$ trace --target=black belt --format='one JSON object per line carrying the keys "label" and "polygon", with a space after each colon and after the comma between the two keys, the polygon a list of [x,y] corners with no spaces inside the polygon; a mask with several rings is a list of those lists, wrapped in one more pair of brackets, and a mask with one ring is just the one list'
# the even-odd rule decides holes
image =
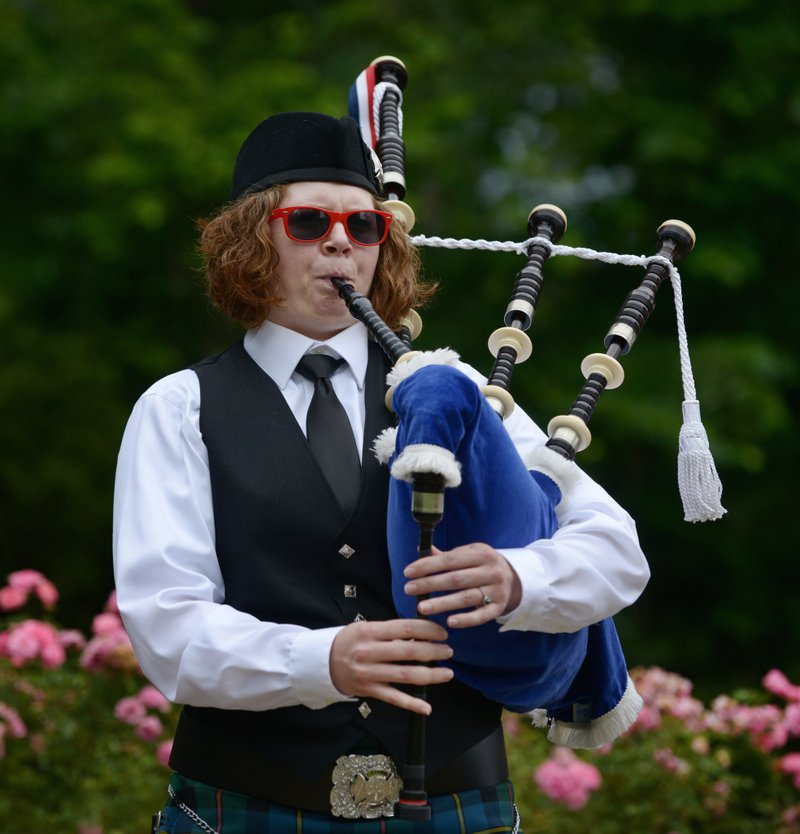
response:
{"label": "black belt", "polygon": [[[201,732],[193,731],[200,723],[184,712],[177,728],[170,764],[172,768],[189,778],[217,787],[286,806],[312,811],[330,811],[331,772],[316,780],[302,779],[290,768],[266,761],[252,748],[241,745],[221,728],[203,724]],[[495,785],[509,777],[502,727],[498,727],[494,732],[426,777],[426,791],[431,797]]]}

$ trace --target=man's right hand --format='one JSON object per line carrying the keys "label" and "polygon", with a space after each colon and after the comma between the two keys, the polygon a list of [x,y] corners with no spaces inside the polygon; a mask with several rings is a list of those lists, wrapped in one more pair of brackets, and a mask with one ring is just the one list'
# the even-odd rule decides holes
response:
{"label": "man's right hand", "polygon": [[452,657],[452,650],[444,641],[448,638],[445,629],[431,621],[420,619],[399,619],[384,621],[365,621],[349,624],[335,637],[330,654],[330,672],[333,685],[345,695],[375,698],[404,709],[424,715],[430,714],[431,708],[425,700],[417,698],[398,688],[395,684],[423,686],[445,683],[453,678],[453,670],[437,665],[424,665]]}

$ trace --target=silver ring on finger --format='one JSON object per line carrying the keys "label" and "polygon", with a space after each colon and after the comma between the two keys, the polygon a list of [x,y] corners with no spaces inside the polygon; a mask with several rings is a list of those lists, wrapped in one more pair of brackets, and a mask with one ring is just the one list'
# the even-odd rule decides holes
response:
{"label": "silver ring on finger", "polygon": [[492,602],[492,600],[488,593],[485,593],[480,587],[476,587],[476,590],[478,590],[482,597],[481,604],[484,606],[490,605]]}

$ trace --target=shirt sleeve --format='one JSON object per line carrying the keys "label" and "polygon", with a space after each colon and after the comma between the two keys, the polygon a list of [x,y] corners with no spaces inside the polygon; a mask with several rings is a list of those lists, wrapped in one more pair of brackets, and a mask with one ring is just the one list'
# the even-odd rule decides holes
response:
{"label": "shirt sleeve", "polygon": [[[614,615],[637,600],[650,578],[649,566],[641,548],[633,519],[610,495],[584,472],[580,472],[580,478],[557,508],[559,528],[552,538],[537,540],[522,548],[499,550],[519,575],[522,588],[521,602],[514,611],[498,619],[502,630],[526,630],[550,633],[573,632]],[[505,421],[505,427],[523,458],[546,441],[547,436],[520,407],[516,407]],[[469,367],[465,371],[481,385],[486,380]]]}
{"label": "shirt sleeve", "polygon": [[224,584],[216,554],[213,514],[207,454],[199,430],[199,383],[193,371],[181,371],[154,385],[136,404],[125,431],[119,455],[115,485],[113,544],[118,607],[145,675],[171,700],[178,703],[234,709],[261,710],[301,704],[314,709],[349,698],[334,688],[328,671],[331,645],[340,628],[312,630],[300,626],[263,622],[224,603]]}

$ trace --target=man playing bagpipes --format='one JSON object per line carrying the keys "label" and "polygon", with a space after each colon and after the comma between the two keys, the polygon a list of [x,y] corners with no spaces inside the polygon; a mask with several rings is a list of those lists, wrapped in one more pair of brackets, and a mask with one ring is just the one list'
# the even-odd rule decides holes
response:
{"label": "man playing bagpipes", "polygon": [[[160,832],[465,832],[518,830],[500,723],[502,707],[536,712],[568,741],[595,743],[631,723],[637,707],[609,618],[637,599],[650,575],[630,516],[571,462],[568,473],[530,473],[526,461],[547,438],[519,407],[503,422],[483,409],[479,374],[450,355],[394,381],[393,412],[384,403],[391,366],[362,323],[354,320],[331,281],[336,278],[367,298],[392,329],[432,292],[419,278],[417,256],[405,230],[384,207],[379,167],[352,119],[288,112],[267,118],[247,137],[236,160],[230,201],[200,228],[209,292],[213,303],[246,329],[243,339],[226,351],[158,381],[136,403],[121,445],[115,495],[114,553],[118,603],[144,673],[169,699],[184,706],[173,747],[170,798],[153,827]],[[457,403],[454,458],[467,493],[466,515],[480,495],[480,476],[473,478],[469,449],[494,462],[522,487],[532,517],[547,533],[513,544],[496,544],[468,524],[452,543],[420,558],[399,526],[390,556],[386,527],[398,512],[407,514],[402,484],[370,450],[375,440],[398,423],[387,454],[394,465],[415,438],[424,400],[431,395]],[[409,822],[393,815],[404,775],[411,714],[427,716],[426,786],[431,821]],[[436,421],[421,430],[421,444],[447,444],[450,430]],[[493,682],[516,663],[511,690],[493,693]],[[441,530],[452,536],[449,504]],[[504,651],[505,636],[524,645]],[[620,719],[598,733],[609,713]],[[413,687],[426,687],[427,699],[416,697]]]}

